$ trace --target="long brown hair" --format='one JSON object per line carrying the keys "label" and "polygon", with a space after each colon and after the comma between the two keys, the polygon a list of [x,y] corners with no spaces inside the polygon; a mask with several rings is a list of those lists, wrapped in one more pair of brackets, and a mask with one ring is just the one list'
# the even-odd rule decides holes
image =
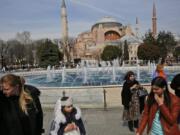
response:
{"label": "long brown hair", "polygon": [[[171,106],[171,101],[169,93],[168,85],[165,79],[161,77],[157,77],[153,79],[151,83],[151,86],[153,86],[153,85],[164,89],[164,93],[163,91],[164,97],[164,102],[166,106],[170,109],[172,108],[170,108]],[[149,108],[156,102],[154,96],[153,90],[151,90],[151,91],[148,98],[147,103],[149,107]]]}
{"label": "long brown hair", "polygon": [[21,109],[24,113],[28,115],[27,109],[27,105],[33,101],[32,97],[31,96],[29,92],[28,94],[28,92],[24,90],[24,84],[21,80],[21,77],[13,74],[6,74],[8,75],[4,75],[1,79],[1,84],[6,83],[10,85],[12,87],[18,86],[19,90],[19,105]]}

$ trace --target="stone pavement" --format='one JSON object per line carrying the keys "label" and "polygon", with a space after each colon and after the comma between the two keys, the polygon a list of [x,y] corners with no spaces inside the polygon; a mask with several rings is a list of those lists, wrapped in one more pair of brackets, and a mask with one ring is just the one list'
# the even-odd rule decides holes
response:
{"label": "stone pavement", "polygon": [[[128,128],[127,126],[123,126],[122,115],[122,108],[110,108],[105,111],[104,109],[82,109],[83,120],[84,122],[87,133],[87,135],[135,135],[135,133],[129,132]],[[44,108],[44,125],[45,131],[46,129],[45,135],[48,135],[51,121],[52,121],[53,113],[53,109],[48,108]]]}

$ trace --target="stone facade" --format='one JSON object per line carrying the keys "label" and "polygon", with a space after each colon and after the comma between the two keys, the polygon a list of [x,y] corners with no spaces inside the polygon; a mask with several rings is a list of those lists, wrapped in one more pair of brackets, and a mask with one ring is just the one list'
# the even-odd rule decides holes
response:
{"label": "stone facade", "polygon": [[[105,45],[110,44],[120,45],[119,44],[119,43],[123,37],[127,35],[134,36],[130,26],[124,26],[113,18],[109,17],[104,17],[92,26],[90,31],[84,32],[78,35],[77,39],[76,40],[75,49],[74,58],[89,59],[100,59],[100,55]],[[136,49],[137,49],[137,47],[131,47],[129,48]],[[132,55],[131,53],[130,57]],[[135,51],[137,52],[137,50]],[[137,53],[135,54],[137,55]],[[132,57],[134,57],[133,55]]]}

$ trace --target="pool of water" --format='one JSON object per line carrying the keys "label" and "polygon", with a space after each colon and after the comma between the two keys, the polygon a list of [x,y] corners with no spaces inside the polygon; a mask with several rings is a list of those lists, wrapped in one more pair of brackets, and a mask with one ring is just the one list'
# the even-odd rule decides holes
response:
{"label": "pool of water", "polygon": [[[127,71],[117,70],[113,73],[113,70],[107,71],[82,71],[84,70],[77,72],[66,72],[63,76],[62,73],[50,73],[39,75],[35,75],[25,76],[27,83],[32,84],[38,87],[66,87],[85,86],[91,86],[118,85],[122,85],[124,81],[124,77]],[[143,71],[139,71],[140,75],[139,80],[140,83],[150,83],[152,79],[152,73],[144,70]],[[166,71],[167,77],[168,77],[168,81],[171,81],[174,76],[178,73],[180,73],[180,70],[176,71]],[[137,77],[136,71],[133,72],[136,74]]]}

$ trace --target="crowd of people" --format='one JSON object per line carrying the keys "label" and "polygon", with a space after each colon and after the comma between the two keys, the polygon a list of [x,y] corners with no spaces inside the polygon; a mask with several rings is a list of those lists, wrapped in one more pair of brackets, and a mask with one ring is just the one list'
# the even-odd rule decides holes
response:
{"label": "crowd of people", "polygon": [[[121,93],[122,105],[124,106],[123,113],[123,120],[127,122],[130,131],[137,135],[142,135],[147,126],[147,134],[156,135],[180,135],[180,130],[178,126],[180,123],[180,73],[175,76],[169,86],[175,91],[175,95],[170,92],[168,86],[167,81],[167,77],[161,65],[158,65],[153,77],[151,84],[151,90],[149,94],[148,94],[146,89],[136,80],[135,75],[132,71],[127,72],[124,78],[124,82]],[[43,113],[39,97],[41,93],[35,86],[27,85],[24,78],[17,75],[11,74],[7,74],[0,78],[0,135],[41,135],[44,133],[43,124]],[[54,117],[51,124],[50,128],[49,135],[86,135],[85,127],[83,123],[81,109],[73,105],[73,101],[71,97],[61,97],[56,103],[54,111]]]}
{"label": "crowd of people", "polygon": [[142,91],[142,87],[139,83],[135,78],[135,74],[131,71],[127,72],[124,79],[125,81],[123,85],[122,91],[121,94],[122,103],[124,107],[123,116],[123,120],[127,122],[128,124],[129,129],[131,132],[135,132],[136,135],[142,135],[144,131],[144,130],[147,126],[147,134],[154,135],[180,135],[180,129],[177,124],[180,124],[180,74],[175,75],[170,84],[170,87],[175,91],[175,95],[170,92],[168,86],[167,80],[167,76],[163,69],[163,65],[159,64],[156,69],[152,76],[151,89],[150,93],[149,94],[145,94],[141,97],[139,92]]}

